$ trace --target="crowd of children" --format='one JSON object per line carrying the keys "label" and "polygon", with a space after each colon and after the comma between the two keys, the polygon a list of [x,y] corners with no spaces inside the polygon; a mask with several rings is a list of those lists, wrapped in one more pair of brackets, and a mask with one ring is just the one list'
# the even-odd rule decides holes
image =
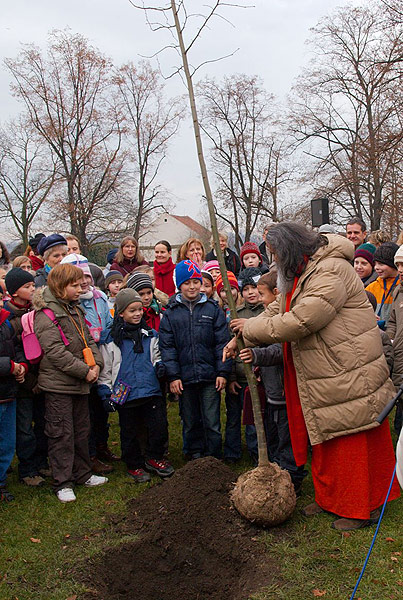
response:
{"label": "crowd of children", "polygon": [[[283,379],[283,360],[281,344],[242,350],[237,359],[222,361],[223,349],[233,334],[230,325],[231,318],[223,281],[214,249],[206,256],[202,242],[193,237],[181,247],[176,265],[172,262],[172,247],[165,239],[156,243],[154,264],[147,264],[134,237],[125,236],[116,252],[110,252],[101,286],[94,283],[95,266],[82,255],[77,237],[37,234],[27,255],[14,260],[12,267],[0,266],[0,284],[4,305],[0,314],[0,491],[2,501],[14,500],[6,485],[6,473],[16,452],[20,482],[32,486],[44,485],[46,477],[53,476],[53,489],[61,502],[75,501],[75,485],[94,487],[107,483],[114,462],[121,459],[108,448],[109,412],[118,412],[121,452],[129,476],[138,484],[151,480],[150,472],[163,478],[172,476],[174,469],[168,460],[168,427],[166,403],[167,392],[179,401],[184,454],[190,460],[210,455],[234,464],[242,458],[242,425],[251,462],[257,465],[258,447],[244,363],[252,363],[259,381],[269,458],[288,471],[298,494],[307,471],[295,463],[289,431]],[[389,363],[395,384],[400,385],[403,367],[400,283],[403,279],[403,248],[387,241],[372,252],[368,243],[357,249],[355,267],[364,284],[370,279],[363,262],[374,264],[377,278],[372,277],[367,289],[373,296],[380,327],[393,341],[395,362]],[[221,233],[220,244],[227,265],[235,269],[227,272],[239,324],[261,313],[278,296],[276,263],[267,264],[258,245],[247,241],[241,248],[240,257],[227,247],[228,237]],[[226,418],[224,441],[221,432],[221,397],[225,398]],[[397,431],[401,428],[401,410],[394,421]]]}

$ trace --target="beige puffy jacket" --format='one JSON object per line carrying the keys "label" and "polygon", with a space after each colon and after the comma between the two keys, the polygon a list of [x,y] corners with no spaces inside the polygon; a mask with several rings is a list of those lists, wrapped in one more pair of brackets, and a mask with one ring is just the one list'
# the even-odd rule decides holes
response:
{"label": "beige puffy jacket", "polygon": [[247,321],[244,328],[244,339],[249,346],[289,341],[291,344],[301,404],[310,440],[312,445],[337,437],[374,428],[378,425],[376,418],[394,394],[394,387],[388,376],[389,372],[383,352],[381,338],[372,307],[368,300],[361,282],[350,263],[354,253],[353,243],[341,236],[328,234],[328,246],[322,247],[310,258],[293,295],[289,312],[285,313],[285,299],[281,296],[260,315]]}

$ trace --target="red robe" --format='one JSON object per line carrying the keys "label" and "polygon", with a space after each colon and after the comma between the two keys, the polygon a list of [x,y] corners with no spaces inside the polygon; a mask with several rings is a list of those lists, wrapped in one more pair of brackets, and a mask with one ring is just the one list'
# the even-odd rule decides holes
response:
{"label": "red robe", "polygon": [[[395,465],[395,460],[388,419],[382,425],[370,430],[335,438],[313,446],[311,467],[315,493],[315,502],[325,510],[341,517],[356,519],[369,519],[370,512],[383,505]],[[289,426],[294,457],[298,466],[305,464],[307,457],[308,437],[300,401],[290,342],[286,342],[283,347],[284,353],[284,380]],[[401,496],[399,486],[395,477],[389,498],[389,502]],[[286,312],[290,310],[291,299],[297,283],[297,277],[291,292],[286,296]]]}

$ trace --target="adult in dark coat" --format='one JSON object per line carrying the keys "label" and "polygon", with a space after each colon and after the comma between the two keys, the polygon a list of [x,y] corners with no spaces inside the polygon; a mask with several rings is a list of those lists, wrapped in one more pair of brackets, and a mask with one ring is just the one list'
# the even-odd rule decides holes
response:
{"label": "adult in dark coat", "polygon": [[[224,232],[219,232],[219,237],[220,247],[224,255],[225,265],[226,263],[227,270],[233,272],[237,277],[241,268],[241,264],[239,256],[232,250],[228,246],[228,237]],[[214,248],[214,242],[213,237],[211,240],[212,248],[210,252],[206,256],[206,262],[212,261],[217,259]]]}

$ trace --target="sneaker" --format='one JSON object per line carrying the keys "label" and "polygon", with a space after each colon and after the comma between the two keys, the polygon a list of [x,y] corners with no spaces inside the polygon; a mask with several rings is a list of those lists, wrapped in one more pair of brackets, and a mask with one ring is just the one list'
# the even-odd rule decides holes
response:
{"label": "sneaker", "polygon": [[151,478],[150,474],[145,471],[145,470],[141,468],[136,468],[138,469],[130,470],[130,468],[127,472],[135,481],[137,483],[143,483],[147,482],[151,480]]}
{"label": "sneaker", "polygon": [[91,475],[91,477],[83,484],[87,487],[94,487],[102,485],[108,482],[108,478],[96,475]]}
{"label": "sneaker", "polygon": [[9,492],[5,486],[1,486],[0,489],[0,501],[3,502],[10,502],[14,500],[15,498],[13,494]]}
{"label": "sneaker", "polygon": [[93,457],[89,460],[91,460],[91,468],[92,472],[98,475],[101,474],[106,474],[111,473],[114,469],[112,466],[105,463],[101,461],[96,457]]}
{"label": "sneaker", "polygon": [[175,471],[171,464],[167,460],[163,459],[157,460],[159,459],[150,459],[145,461],[145,466],[147,470],[153,472],[163,478],[169,477],[173,475]]}
{"label": "sneaker", "polygon": [[100,445],[98,446],[97,447],[96,456],[100,461],[104,461],[111,462],[120,461],[120,457],[112,452],[110,448],[106,445]]}
{"label": "sneaker", "polygon": [[76,497],[72,488],[62,488],[56,492],[57,497],[60,502],[65,503],[72,502],[76,500]]}
{"label": "sneaker", "polygon": [[41,486],[45,484],[45,479],[39,475],[32,475],[34,476],[29,476],[23,477],[19,480],[23,483],[28,486],[33,487],[37,487]]}

